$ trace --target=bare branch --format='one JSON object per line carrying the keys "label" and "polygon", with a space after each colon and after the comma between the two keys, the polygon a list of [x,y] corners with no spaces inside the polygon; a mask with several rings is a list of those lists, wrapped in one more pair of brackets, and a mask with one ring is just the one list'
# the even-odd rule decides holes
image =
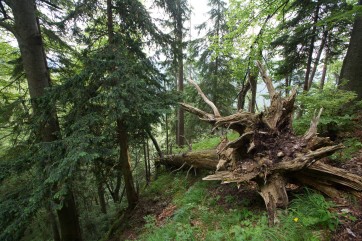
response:
{"label": "bare branch", "polygon": [[40,1],[48,5],[53,8],[58,10],[62,10],[60,7],[54,4],[49,1],[45,0],[42,0]]}
{"label": "bare branch", "polygon": [[275,94],[275,90],[273,85],[272,82],[271,78],[268,76],[264,67],[261,63],[260,61],[256,61],[256,64],[259,69],[259,71],[263,79],[263,80],[267,87],[269,94],[271,100]]}
{"label": "bare branch", "polygon": [[189,83],[191,83],[195,87],[199,94],[203,99],[205,102],[206,103],[211,107],[214,113],[214,116],[217,117],[221,117],[221,116],[218,109],[217,108],[213,102],[208,99],[196,82],[195,82],[191,79],[189,79]]}
{"label": "bare branch", "polygon": [[275,164],[271,169],[271,170],[276,171],[297,171],[302,169],[308,167],[318,160],[322,158],[332,154],[337,151],[344,148],[344,145],[340,144],[333,146],[323,147],[314,151],[312,151],[305,155],[297,157],[294,159],[290,161],[283,161]]}
{"label": "bare branch", "polygon": [[199,109],[188,104],[184,103],[180,103],[180,104],[185,111],[186,109],[186,111],[196,115],[200,118],[207,121],[215,121],[215,119],[213,115]]}
{"label": "bare branch", "polygon": [[3,21],[0,21],[0,27],[1,27],[7,30],[13,34],[15,37],[16,35],[16,33],[14,27],[10,24],[7,23]]}
{"label": "bare branch", "polygon": [[314,115],[311,121],[310,127],[308,131],[307,131],[303,137],[305,140],[309,140],[310,139],[316,135],[317,135],[317,128],[320,118],[321,115],[323,111],[323,108],[321,108],[317,116],[316,117],[316,112],[315,110]]}

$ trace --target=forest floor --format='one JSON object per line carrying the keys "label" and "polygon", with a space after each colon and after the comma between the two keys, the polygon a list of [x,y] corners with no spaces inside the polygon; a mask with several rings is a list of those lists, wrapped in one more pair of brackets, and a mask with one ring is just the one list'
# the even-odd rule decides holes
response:
{"label": "forest floor", "polygon": [[[150,183],[141,195],[140,202],[127,219],[127,225],[118,231],[114,240],[251,240],[307,240],[362,241],[362,200],[352,197],[348,199],[332,200],[313,190],[291,185],[288,191],[291,198],[290,205],[286,211],[280,211],[280,222],[270,229],[267,224],[267,217],[263,200],[258,193],[256,187],[253,183],[244,184],[240,187],[230,184],[221,185],[217,182],[207,182],[200,179],[208,173],[198,173],[198,175],[187,175],[185,170],[174,174],[166,170],[159,174],[158,178]],[[338,167],[348,170],[352,173],[362,176],[362,148],[342,162],[325,159],[323,161]],[[349,138],[354,138],[362,142],[362,130],[358,127]]]}
{"label": "forest floor", "polygon": [[[186,178],[186,172],[181,172],[176,174],[163,173],[155,182],[156,186],[152,183],[133,212],[126,227],[118,238],[122,240],[264,240],[257,238],[261,235],[257,233],[253,239],[253,232],[270,232],[265,223],[261,223],[258,219],[265,219],[266,215],[264,203],[253,185],[245,184],[238,189],[235,184],[220,185],[215,182],[209,183],[201,180],[201,175]],[[291,228],[286,223],[274,230],[284,236],[283,231],[294,232],[303,232],[304,228],[313,235],[309,238],[301,237],[300,239],[295,236],[294,240],[333,240],[337,241],[356,240],[362,240],[362,200],[331,200],[326,197],[326,202],[333,202],[325,209],[338,219],[337,227],[328,227],[332,222],[325,214],[317,209],[316,213],[321,212],[304,224],[300,223],[303,227]],[[362,150],[359,155],[340,165],[354,173],[362,175]],[[236,225],[249,230],[250,236],[243,234],[246,239],[240,239],[236,238],[237,232],[233,234],[232,228],[226,231],[223,222],[228,223],[229,227]],[[289,196],[296,197],[306,195],[306,189],[293,187]],[[201,217],[206,215],[204,211],[208,212],[213,209],[225,213],[213,219]],[[238,224],[233,221],[221,220],[230,218],[230,213],[241,212],[243,217],[236,220],[241,222]],[[219,235],[208,235],[209,229],[222,230]],[[194,197],[188,197],[193,190],[199,193]],[[280,221],[283,222],[285,218],[290,218],[297,215],[288,214]],[[279,240],[291,240],[289,234],[285,234],[287,237]],[[192,211],[188,213],[185,206],[189,205]],[[290,212],[299,213],[291,207]],[[252,220],[249,225],[244,218]],[[201,202],[194,200],[202,198]],[[186,212],[186,218],[181,217]],[[278,238],[273,238],[269,240],[278,240]],[[229,238],[224,236],[232,234]],[[184,198],[192,200],[185,201]],[[330,221],[328,225],[324,224]],[[257,226],[261,227],[260,231]]]}
{"label": "forest floor", "polygon": [[[357,204],[353,205],[349,202],[341,200],[333,200],[337,204],[333,211],[341,214],[339,219],[340,223],[337,230],[333,236],[332,240],[340,241],[351,240],[362,240],[362,199],[353,201]],[[350,171],[352,173],[362,176],[362,150],[360,150],[357,155],[348,161],[341,163],[333,163],[340,167]],[[352,215],[355,219],[348,218],[348,215]]]}

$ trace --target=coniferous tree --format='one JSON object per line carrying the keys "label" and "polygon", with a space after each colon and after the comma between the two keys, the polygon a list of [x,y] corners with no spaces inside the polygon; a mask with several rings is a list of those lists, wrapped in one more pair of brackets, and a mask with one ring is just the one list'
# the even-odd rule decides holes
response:
{"label": "coniferous tree", "polygon": [[[193,41],[190,47],[191,51],[191,56],[189,57],[193,60],[190,64],[195,66],[196,79],[200,84],[200,86],[209,99],[218,107],[222,114],[230,114],[232,105],[235,98],[234,94],[236,91],[232,81],[231,69],[229,67],[228,62],[232,58],[219,50],[222,48],[224,36],[228,33],[228,27],[226,21],[226,2],[222,0],[209,0],[208,5],[210,9],[208,13],[208,19],[203,23],[197,27],[199,32],[205,31],[205,35],[200,38]],[[187,123],[187,136],[190,138],[194,138],[201,130],[196,130],[201,127],[199,121],[193,116],[188,116]],[[204,109],[207,108],[196,92],[191,87],[187,102],[198,103],[200,109]]]}
{"label": "coniferous tree", "polygon": [[[281,34],[272,42],[271,47],[276,48],[281,47],[280,52],[284,59],[278,65],[276,72],[277,75],[290,81],[293,71],[297,71],[302,68],[305,68],[304,80],[297,84],[303,85],[303,90],[307,91],[311,88],[316,71],[318,65],[323,52],[328,62],[340,55],[344,51],[342,43],[345,36],[348,32],[349,21],[344,19],[337,21],[329,21],[334,15],[349,11],[351,7],[344,1],[326,1],[321,0],[317,1],[298,1],[292,2],[284,12],[278,27]],[[294,17],[286,18],[290,13]],[[289,82],[284,85],[290,85]]]}
{"label": "coniferous tree", "polygon": [[[29,93],[31,100],[34,118],[39,118],[35,132],[35,137],[37,142],[49,143],[53,143],[61,139],[59,123],[57,117],[55,106],[49,105],[40,105],[41,99],[45,94],[46,88],[50,87],[51,83],[50,76],[48,69],[39,22],[36,16],[36,5],[34,1],[15,0],[17,1],[4,1],[11,10],[14,21],[12,22],[8,21],[4,22],[0,25],[12,33],[17,40],[21,54],[23,67],[28,83]],[[61,206],[57,211],[60,227],[61,240],[71,240],[78,241],[82,240],[80,228],[76,206],[71,188],[68,186],[61,200],[57,200]],[[55,161],[50,158],[41,160],[40,167],[44,169]],[[8,20],[12,19],[3,11],[4,20]],[[58,188],[56,182],[53,188]],[[2,10],[5,10],[2,4]]]}
{"label": "coniferous tree", "polygon": [[[118,193],[120,189],[120,173],[122,177],[129,207],[133,208],[137,202],[138,196],[131,167],[130,143],[135,139],[144,138],[151,129],[151,125],[158,122],[165,111],[173,101],[162,85],[164,78],[159,72],[152,61],[144,52],[144,47],[164,44],[165,37],[156,27],[142,4],[138,1],[112,1],[108,0],[105,4],[93,5],[87,5],[87,11],[78,13],[86,17],[91,16],[85,34],[78,40],[90,43],[88,48],[84,50],[81,59],[84,63],[83,68],[76,78],[72,78],[67,81],[68,88],[77,88],[81,90],[77,93],[71,93],[67,96],[60,96],[64,105],[74,102],[73,106],[66,118],[70,126],[86,125],[89,117],[97,121],[92,124],[93,128],[87,128],[86,132],[80,135],[89,135],[102,143],[86,141],[88,146],[95,148],[85,150],[88,156],[97,163],[96,167],[102,167],[107,161],[94,151],[113,153],[118,150],[118,159],[112,154],[113,169],[118,173],[116,183],[112,188],[106,183],[113,200],[118,201]],[[69,132],[69,139],[76,138],[79,134],[78,129]],[[94,14],[97,12],[105,13],[100,15]],[[145,39],[151,40],[146,44]],[[104,142],[114,143],[110,145]],[[113,135],[111,129],[115,130]],[[96,177],[101,181],[101,177]]]}
{"label": "coniferous tree", "polygon": [[[341,88],[352,91],[356,91],[358,100],[362,100],[362,86],[361,82],[362,70],[361,66],[362,58],[362,15],[361,11],[358,11],[354,21],[353,28],[348,49],[345,59],[344,59],[340,77],[342,80],[348,80],[347,84],[341,87]],[[362,0],[359,0],[358,4],[360,8],[362,4]]]}
{"label": "coniferous tree", "polygon": [[[174,75],[176,85],[179,93],[182,94],[184,89],[184,50],[186,44],[184,40],[185,22],[187,18],[189,10],[187,4],[187,0],[158,0],[154,2],[163,9],[165,10],[170,19],[163,22],[164,26],[171,29],[170,35],[171,39],[169,43],[171,47],[170,49],[172,61],[170,66],[172,74]],[[178,107],[176,117],[176,144],[182,147],[185,143],[185,134],[184,111],[182,108]]]}

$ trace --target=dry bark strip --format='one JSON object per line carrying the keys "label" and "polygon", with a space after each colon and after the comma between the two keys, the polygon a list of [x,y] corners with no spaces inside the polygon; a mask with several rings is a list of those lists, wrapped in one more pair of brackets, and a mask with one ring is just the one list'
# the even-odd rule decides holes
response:
{"label": "dry bark strip", "polygon": [[274,89],[271,79],[267,74],[265,69],[260,62],[256,62],[261,75],[267,87],[271,101],[270,107],[264,112],[258,114],[241,111],[229,116],[222,117],[216,106],[205,96],[200,88],[194,81],[189,81],[195,87],[200,95],[211,108],[214,113],[209,113],[184,103],[180,103],[184,110],[196,115],[203,121],[210,123],[214,129],[221,127],[231,129],[239,133],[240,137],[230,143],[225,138],[215,150],[211,150],[199,152],[193,152],[165,157],[160,159],[161,164],[177,166],[187,165],[197,168],[215,170],[214,174],[207,176],[202,180],[219,180],[223,182],[236,182],[253,181],[258,184],[260,194],[264,200],[269,217],[269,224],[274,225],[276,214],[276,208],[286,208],[289,202],[286,190],[286,186],[290,181],[308,185],[333,197],[342,195],[340,189],[359,195],[362,191],[362,177],[349,173],[342,169],[318,162],[322,158],[328,156],[343,148],[341,144],[335,145],[327,138],[317,137],[317,127],[322,111],[315,113],[308,131],[302,136],[296,136],[293,131],[292,124],[296,90],[292,91],[289,97],[284,98]]}

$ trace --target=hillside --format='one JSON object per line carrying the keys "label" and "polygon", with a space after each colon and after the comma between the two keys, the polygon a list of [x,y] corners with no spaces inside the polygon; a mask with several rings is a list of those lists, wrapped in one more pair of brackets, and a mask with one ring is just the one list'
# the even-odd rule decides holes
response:
{"label": "hillside", "polygon": [[[173,171],[164,169],[143,191],[138,206],[124,220],[118,220],[113,228],[112,240],[232,240],[362,240],[362,206],[361,200],[330,200],[312,189],[290,185],[287,192],[292,197],[291,204],[287,210],[280,210],[278,224],[273,227],[268,227],[268,219],[263,200],[258,194],[255,185],[251,183],[245,183],[238,187],[234,184],[227,184],[221,185],[215,181],[201,181],[202,177],[208,174],[207,172],[198,172],[183,170]],[[362,157],[357,155],[350,160],[343,163],[343,167],[348,168],[361,175]],[[195,145],[197,147],[207,148],[214,144],[213,139],[208,139]]]}

